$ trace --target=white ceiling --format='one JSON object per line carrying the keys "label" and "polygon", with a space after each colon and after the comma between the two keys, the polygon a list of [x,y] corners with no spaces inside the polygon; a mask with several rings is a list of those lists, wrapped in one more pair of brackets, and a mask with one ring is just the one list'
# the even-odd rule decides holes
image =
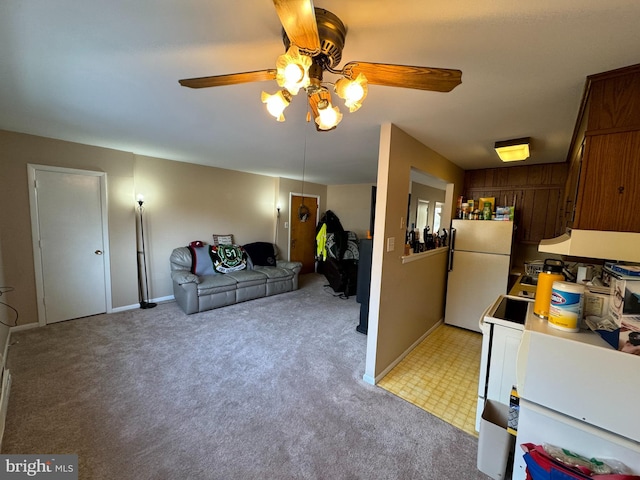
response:
{"label": "white ceiling", "polygon": [[463,83],[448,94],[371,85],[363,108],[352,114],[347,112],[337,130],[321,133],[305,122],[306,102],[298,95],[285,112],[288,121],[280,124],[267,114],[260,100],[261,90],[277,91],[275,81],[194,90],[179,86],[178,79],[274,68],[276,57],[283,52],[280,23],[270,0],[91,0],[0,0],[0,128],[165,158],[263,174],[296,178],[324,184],[375,183],[380,125],[390,121],[463,168],[470,169],[502,166],[492,148],[495,141],[526,136],[532,137],[532,154],[528,164],[565,161],[586,76],[640,62],[640,2],[633,0],[496,0],[473,2],[466,0],[316,0],[315,5],[337,14],[349,28],[342,63],[352,60],[461,69]]}

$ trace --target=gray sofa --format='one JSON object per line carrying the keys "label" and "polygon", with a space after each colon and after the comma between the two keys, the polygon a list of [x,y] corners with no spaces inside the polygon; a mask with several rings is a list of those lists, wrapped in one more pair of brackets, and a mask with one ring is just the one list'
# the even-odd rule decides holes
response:
{"label": "gray sofa", "polygon": [[193,263],[191,250],[187,247],[175,248],[170,256],[171,275],[175,300],[185,313],[190,314],[204,311],[249,300],[296,290],[298,286],[298,277],[302,264],[298,262],[292,262],[277,260],[275,266],[254,265],[249,257],[246,269],[225,273],[218,273],[199,275],[192,273]]}

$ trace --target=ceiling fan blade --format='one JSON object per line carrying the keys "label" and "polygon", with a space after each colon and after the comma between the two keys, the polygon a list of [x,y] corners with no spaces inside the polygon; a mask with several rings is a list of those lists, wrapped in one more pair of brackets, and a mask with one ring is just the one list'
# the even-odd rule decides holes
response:
{"label": "ceiling fan blade", "polygon": [[359,73],[363,73],[366,77],[369,84],[408,88],[442,92],[448,92],[461,83],[462,72],[460,70],[386,64],[361,62],[348,62],[343,69],[343,74],[349,78],[355,79]]}
{"label": "ceiling fan blade", "polygon": [[276,69],[270,69],[258,71],[221,75],[178,80],[182,86],[193,88],[201,88],[221,86],[231,85],[243,83],[265,81],[274,80],[276,77]]}
{"label": "ceiling fan blade", "polygon": [[290,41],[306,54],[313,56],[320,52],[320,43],[314,7],[313,0],[272,0],[281,23]]}

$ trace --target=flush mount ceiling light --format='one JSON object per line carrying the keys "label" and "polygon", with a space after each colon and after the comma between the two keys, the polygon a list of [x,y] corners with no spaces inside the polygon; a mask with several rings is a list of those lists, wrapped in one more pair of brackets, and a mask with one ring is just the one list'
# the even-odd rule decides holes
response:
{"label": "flush mount ceiling light", "polygon": [[519,161],[524,160],[529,157],[530,153],[529,151],[530,137],[522,138],[510,140],[496,142],[494,147],[500,158],[504,162]]}
{"label": "flush mount ceiling light", "polygon": [[[448,92],[461,83],[462,72],[458,70],[426,67],[362,62],[349,62],[339,69],[347,31],[346,27],[338,17],[329,11],[314,7],[313,0],[272,0],[283,29],[283,42],[287,52],[277,58],[275,69],[264,70],[179,80],[180,85],[192,88],[200,88],[229,85],[250,82],[276,80],[281,90],[272,95],[262,91],[262,100],[271,114],[279,121],[284,121],[284,110],[299,91],[304,90],[307,94],[308,107],[316,121],[316,129],[320,131],[333,130],[343,117],[337,106],[333,105],[327,85],[333,86],[333,90],[345,103],[350,112],[358,111],[367,95],[369,84],[417,89],[429,91]],[[340,77],[334,82],[323,82],[323,71]]]}

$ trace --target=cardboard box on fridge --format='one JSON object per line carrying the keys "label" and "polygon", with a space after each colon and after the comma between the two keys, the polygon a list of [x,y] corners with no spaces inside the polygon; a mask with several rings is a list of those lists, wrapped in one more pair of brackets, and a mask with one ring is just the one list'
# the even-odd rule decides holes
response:
{"label": "cardboard box on fridge", "polygon": [[640,278],[632,276],[628,276],[617,273],[607,267],[603,268],[603,280],[610,286],[610,298],[608,312],[620,327],[623,316],[640,316]]}
{"label": "cardboard box on fridge", "polygon": [[636,276],[629,276],[620,274],[615,272],[606,266],[603,270],[603,278],[606,274],[610,289],[610,298],[608,311],[608,315],[615,323],[619,328],[618,349],[625,352],[640,355],[640,279]]}

